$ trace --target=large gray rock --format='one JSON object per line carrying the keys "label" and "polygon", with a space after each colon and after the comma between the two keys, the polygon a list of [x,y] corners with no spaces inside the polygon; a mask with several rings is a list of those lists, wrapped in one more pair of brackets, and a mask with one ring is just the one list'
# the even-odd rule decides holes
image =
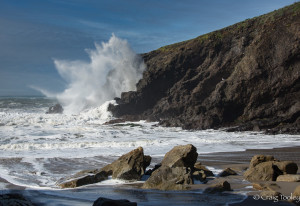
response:
{"label": "large gray rock", "polygon": [[173,168],[166,166],[161,166],[161,167],[154,171],[148,180],[144,183],[143,188],[145,189],[149,189],[170,190],[184,190],[188,189],[190,184],[193,184],[193,181],[190,168],[184,167],[177,167]]}
{"label": "large gray rock", "polygon": [[137,206],[137,203],[135,202],[131,202],[128,200],[120,199],[122,200],[114,200],[106,198],[101,197],[97,199],[93,204],[93,206]]}
{"label": "large gray rock", "polygon": [[182,145],[176,146],[164,156],[164,158],[162,161],[162,166],[175,167],[188,167],[193,168],[198,156],[197,150],[193,145],[189,144],[187,145]]}
{"label": "large gray rock", "polygon": [[140,180],[142,175],[146,174],[145,173],[146,168],[150,165],[151,160],[151,156],[145,156],[142,147],[138,147],[140,148],[135,149],[128,153],[123,155],[117,160],[101,169],[101,171],[105,171],[112,174],[112,178],[116,178],[126,180]]}

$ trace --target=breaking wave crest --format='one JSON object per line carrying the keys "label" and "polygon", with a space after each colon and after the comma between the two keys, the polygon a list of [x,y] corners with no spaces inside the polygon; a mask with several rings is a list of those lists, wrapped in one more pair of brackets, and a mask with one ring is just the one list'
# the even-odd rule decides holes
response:
{"label": "breaking wave crest", "polygon": [[56,97],[63,106],[65,114],[76,114],[87,108],[97,107],[101,105],[105,102],[121,95],[122,92],[135,90],[137,81],[142,77],[142,73],[145,69],[145,65],[141,57],[134,52],[130,47],[127,41],[119,38],[113,34],[109,41],[100,45],[95,43],[95,50],[86,50],[91,60],[88,62],[82,61],[54,60],[56,68],[61,77],[67,82],[67,88],[61,93],[55,94],[51,94],[45,90],[39,89],[44,95],[49,96]]}

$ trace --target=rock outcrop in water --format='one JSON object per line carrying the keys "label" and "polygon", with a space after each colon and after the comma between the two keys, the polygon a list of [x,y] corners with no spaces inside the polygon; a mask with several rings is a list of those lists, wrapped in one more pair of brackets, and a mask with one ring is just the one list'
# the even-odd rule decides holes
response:
{"label": "rock outcrop in water", "polygon": [[140,180],[145,173],[146,168],[150,165],[151,160],[151,156],[144,155],[143,148],[139,147],[133,150],[128,153],[123,155],[111,164],[107,165],[101,169],[90,170],[86,170],[79,172],[73,176],[69,178],[60,180],[58,183],[59,187],[64,188],[73,188],[89,184],[93,184],[105,180],[107,180],[110,175],[114,179],[120,179],[124,180],[133,181]]}
{"label": "rock outcrop in water", "polygon": [[63,113],[63,108],[60,104],[56,104],[53,106],[49,107],[48,112],[47,110],[46,114],[59,114]]}
{"label": "rock outcrop in water", "polygon": [[276,133],[280,132],[295,133],[300,133],[300,5],[298,1],[292,5],[262,16],[246,20],[242,22],[214,32],[200,36],[194,39],[163,47],[159,49],[142,55],[147,66],[142,79],[138,82],[136,91],[122,93],[121,98],[117,100],[118,106],[110,105],[109,109],[116,116],[124,119],[133,120],[146,119],[152,121],[160,121],[160,124],[167,126],[180,126],[186,129],[201,129],[227,127],[231,127],[230,131],[239,130],[268,130]]}

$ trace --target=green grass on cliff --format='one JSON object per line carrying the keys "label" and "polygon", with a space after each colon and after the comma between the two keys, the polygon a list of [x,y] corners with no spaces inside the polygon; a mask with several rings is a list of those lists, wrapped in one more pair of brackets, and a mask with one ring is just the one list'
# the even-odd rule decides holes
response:
{"label": "green grass on cliff", "polygon": [[263,15],[249,19],[247,19],[243,21],[228,27],[199,36],[193,39],[188,40],[169,45],[159,48],[158,51],[163,52],[174,52],[183,47],[190,42],[196,40],[201,44],[205,43],[207,41],[220,41],[228,33],[234,34],[236,32],[241,30],[246,29],[253,23],[255,22],[261,25],[273,23],[287,15],[294,16],[299,15],[300,13],[300,2],[296,2],[296,3]]}

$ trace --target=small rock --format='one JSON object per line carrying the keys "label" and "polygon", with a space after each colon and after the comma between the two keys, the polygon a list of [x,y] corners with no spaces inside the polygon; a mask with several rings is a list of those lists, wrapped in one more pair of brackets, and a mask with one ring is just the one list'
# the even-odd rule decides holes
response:
{"label": "small rock", "polygon": [[220,177],[224,177],[232,175],[237,175],[237,173],[235,171],[230,168],[227,168],[223,170],[218,176]]}
{"label": "small rock", "polygon": [[230,184],[226,181],[224,181],[217,184],[213,185],[212,186],[205,189],[204,192],[205,193],[220,193],[226,191],[232,191]]}
{"label": "small rock", "polygon": [[204,171],[204,172],[207,177],[212,176],[214,176],[213,172],[208,169],[203,165],[202,166],[200,162],[196,162],[198,163],[195,163],[194,168],[195,171]]}
{"label": "small rock", "polygon": [[264,184],[258,183],[253,183],[252,185],[254,189],[259,190],[264,190],[265,188]]}
{"label": "small rock", "polygon": [[161,164],[164,166],[173,167],[188,167],[193,168],[198,156],[197,150],[193,145],[189,144],[187,145],[182,145],[176,146],[164,156],[164,159],[163,159]]}
{"label": "small rock", "polygon": [[106,198],[101,197],[97,199],[93,204],[93,206],[137,206],[137,203],[135,202],[131,202],[128,200],[120,199],[122,200],[114,200]]}
{"label": "small rock", "polygon": [[49,107],[48,112],[47,110],[46,114],[54,114],[59,113],[59,114],[63,113],[63,108],[60,104],[56,104],[56,105]]}
{"label": "small rock", "polygon": [[281,175],[277,177],[276,181],[291,182],[300,182],[300,175],[287,174],[285,175]]}

